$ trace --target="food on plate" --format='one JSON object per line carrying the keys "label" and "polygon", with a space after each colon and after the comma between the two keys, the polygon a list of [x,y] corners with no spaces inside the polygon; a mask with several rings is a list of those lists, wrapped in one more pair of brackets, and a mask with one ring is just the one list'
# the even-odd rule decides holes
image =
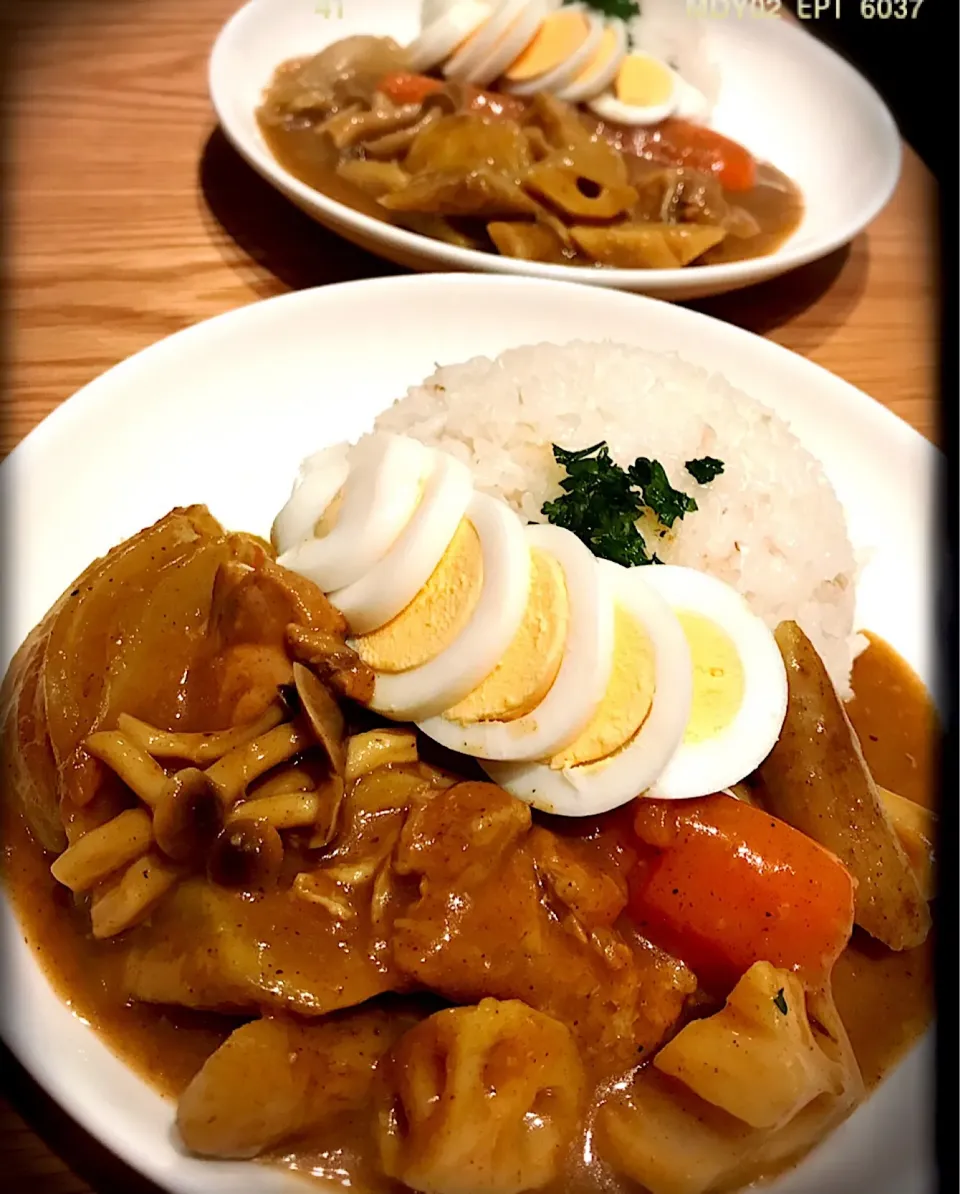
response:
{"label": "food on plate", "polygon": [[798,227],[804,206],[798,188],[784,175],[708,125],[719,84],[699,19],[683,10],[680,0],[598,1],[559,4],[558,0],[452,0],[439,6],[424,6],[421,34],[405,47],[388,38],[360,34],[332,44],[318,54],[283,62],[266,89],[257,116],[263,139],[281,165],[302,182],[364,214],[452,244],[521,260],[599,268],[668,269],[747,259],[771,253]]}
{"label": "food on plate", "polygon": [[889,646],[854,632],[855,559],[842,509],[822,469],[771,410],[673,357],[612,345],[535,346],[441,370],[406,395],[355,443],[330,445],[306,458],[268,540],[225,530],[203,506],[178,508],[93,562],[53,605],[12,660],[3,687],[5,883],[30,946],[70,1005],[175,1102],[178,1146],[201,1159],[260,1159],[366,1191],[704,1194],[740,1188],[791,1166],[850,1113],[928,1026],[935,829],[927,764],[936,721],[924,687]]}

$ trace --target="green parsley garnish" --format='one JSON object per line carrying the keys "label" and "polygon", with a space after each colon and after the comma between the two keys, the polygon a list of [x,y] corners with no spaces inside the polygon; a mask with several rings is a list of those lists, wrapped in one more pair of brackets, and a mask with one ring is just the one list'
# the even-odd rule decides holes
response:
{"label": "green parsley garnish", "polygon": [[699,484],[707,484],[723,473],[725,467],[722,461],[710,456],[686,462],[685,469]]}
{"label": "green parsley garnish", "polygon": [[[678,519],[697,510],[697,501],[671,485],[664,468],[658,461],[640,457],[626,471],[612,460],[606,442],[602,441],[588,448],[571,452],[553,444],[554,457],[567,473],[560,483],[561,496],[544,504],[541,512],[552,524],[571,530],[596,555],[627,567],[662,563],[655,554],[651,554],[636,523],[645,510],[651,511],[663,528],[672,528]],[[709,461],[715,475],[724,468],[720,461]]]}
{"label": "green parsley garnish", "polygon": [[563,527],[574,533],[597,555],[628,567],[653,563],[636,523],[642,504],[635,493],[631,479],[610,457],[606,443],[602,442],[580,451],[567,451],[554,444],[552,453],[568,475],[559,483],[563,494],[554,501],[545,503],[541,511],[552,524]]}
{"label": "green parsley garnish", "polygon": [[618,19],[628,21],[640,16],[641,10],[639,0],[564,0],[565,5],[582,2],[599,14],[612,19]]}
{"label": "green parsley garnish", "polygon": [[773,1001],[778,1010],[784,1015],[788,1015],[788,1006],[784,994],[784,988],[779,989],[777,994]]}
{"label": "green parsley garnish", "polygon": [[640,457],[629,468],[629,477],[642,494],[643,504],[653,512],[663,526],[670,528],[687,513],[695,512],[698,507],[694,499],[672,487],[662,465],[657,461]]}

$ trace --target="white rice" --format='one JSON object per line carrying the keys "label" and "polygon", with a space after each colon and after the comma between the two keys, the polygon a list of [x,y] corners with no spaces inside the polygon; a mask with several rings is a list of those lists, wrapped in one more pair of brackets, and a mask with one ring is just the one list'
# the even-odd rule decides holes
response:
{"label": "white rice", "polygon": [[[694,497],[699,505],[664,538],[645,536],[662,561],[707,571],[736,588],[771,627],[788,618],[797,621],[816,646],[842,696],[848,697],[851,662],[863,643],[853,632],[856,566],[842,507],[819,462],[805,449],[779,416],[723,379],[670,355],[614,344],[573,343],[566,346],[540,345],[511,350],[495,360],[481,358],[441,369],[378,418],[377,429],[410,435],[461,459],[472,468],[477,488],[503,499],[528,521],[543,521],[542,503],[557,496],[563,472],[553,460],[552,443],[574,450],[606,440],[614,459],[625,468],[641,455],[661,461],[673,485]],[[725,473],[704,487],[686,473],[685,462],[710,455],[724,461]]]}

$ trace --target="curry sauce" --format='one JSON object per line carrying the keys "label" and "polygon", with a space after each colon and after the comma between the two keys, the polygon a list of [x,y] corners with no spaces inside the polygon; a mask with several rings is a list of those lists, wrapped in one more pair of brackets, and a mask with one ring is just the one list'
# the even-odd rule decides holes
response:
{"label": "curry sauce", "polygon": [[[124,1061],[170,1098],[182,1092],[198,1069],[241,1021],[222,1016],[124,1002],[120,996],[123,941],[96,941],[90,936],[88,913],[50,874],[50,857],[33,840],[12,800],[3,801],[3,867],[5,880],[28,944],[59,994],[78,1017],[92,1026]],[[857,930],[833,973],[836,1001],[868,1087],[875,1087],[926,1029],[932,1017],[932,944],[898,954],[885,949]],[[869,647],[856,664],[852,681],[857,695],[847,709],[879,783],[928,805],[933,801],[931,760],[935,719],[930,700],[912,670],[881,640],[871,635]],[[369,1127],[364,1117],[343,1115],[272,1158],[301,1171],[342,1180],[345,1175],[371,1192],[400,1189],[369,1166]],[[599,849],[620,850],[615,840],[584,829],[581,841],[573,824],[565,825],[564,838],[587,856]],[[568,1173],[548,1189],[567,1193],[621,1188],[598,1186],[596,1173]],[[270,916],[264,907],[261,930],[268,933]]]}

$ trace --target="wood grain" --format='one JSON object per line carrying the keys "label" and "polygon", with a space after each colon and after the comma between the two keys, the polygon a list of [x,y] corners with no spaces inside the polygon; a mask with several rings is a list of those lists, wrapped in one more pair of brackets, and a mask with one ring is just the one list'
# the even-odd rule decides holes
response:
{"label": "wood grain", "polygon": [[[31,22],[16,41],[6,99],[8,136],[7,289],[8,376],[0,449],[8,451],[53,408],[107,368],[151,343],[201,319],[291,289],[397,271],[336,239],[293,208],[248,169],[216,130],[206,92],[206,63],[212,41],[237,0],[101,0],[96,4],[23,0],[20,14]],[[855,243],[827,260],[750,291],[694,305],[798,351],[863,389],[932,439],[936,432],[937,303],[935,189],[931,176],[908,148],[900,187],[888,208]],[[0,1059],[12,1101],[0,1102],[2,1187],[42,1194],[141,1194],[151,1189],[91,1141],[45,1098],[8,1056]]]}

